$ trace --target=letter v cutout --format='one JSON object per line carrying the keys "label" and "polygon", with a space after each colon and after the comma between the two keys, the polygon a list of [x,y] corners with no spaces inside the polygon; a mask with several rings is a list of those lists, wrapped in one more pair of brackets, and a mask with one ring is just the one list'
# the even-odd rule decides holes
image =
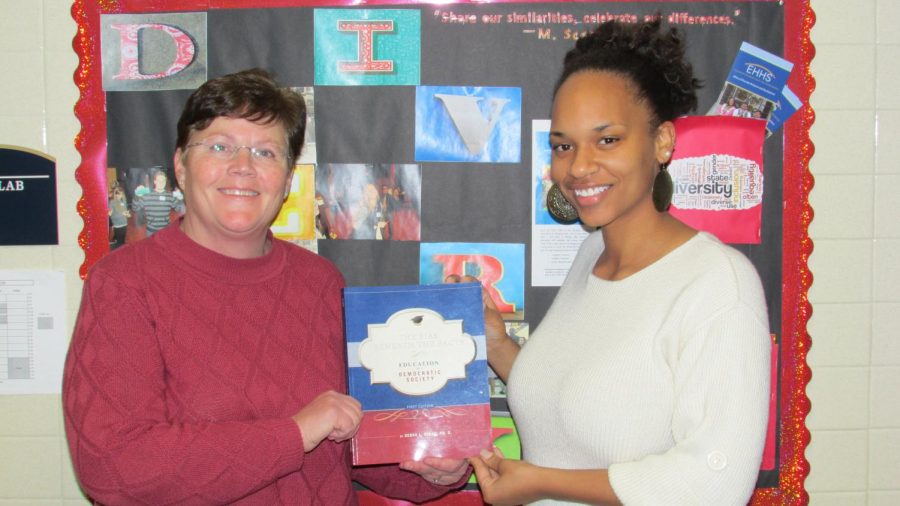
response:
{"label": "letter v cutout", "polygon": [[484,148],[490,135],[498,120],[503,107],[508,103],[510,99],[495,98],[489,99],[490,109],[490,115],[486,120],[477,104],[485,98],[479,97],[439,94],[433,95],[443,103],[469,152],[473,155],[479,154]]}

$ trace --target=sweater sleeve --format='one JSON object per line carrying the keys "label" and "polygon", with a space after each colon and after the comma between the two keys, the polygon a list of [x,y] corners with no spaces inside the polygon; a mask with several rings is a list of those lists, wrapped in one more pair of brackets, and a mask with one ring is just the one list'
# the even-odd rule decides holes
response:
{"label": "sweater sleeve", "polygon": [[173,420],[168,415],[165,364],[155,337],[154,324],[136,291],[101,271],[93,271],[85,285],[82,302],[64,370],[63,400],[66,431],[75,471],[85,492],[99,502],[111,504],[218,504],[232,502],[270,484],[279,477],[299,468],[304,461],[301,434],[291,418],[226,421],[222,422]]}
{"label": "sweater sleeve", "polygon": [[672,424],[675,446],[663,454],[651,455],[637,461],[614,464],[609,467],[610,482],[619,499],[628,505],[692,504],[743,505],[749,500],[756,481],[765,439],[769,391],[770,341],[764,309],[760,310],[758,305],[739,301],[718,311],[709,319],[693,329],[673,351],[672,371],[676,396]]}

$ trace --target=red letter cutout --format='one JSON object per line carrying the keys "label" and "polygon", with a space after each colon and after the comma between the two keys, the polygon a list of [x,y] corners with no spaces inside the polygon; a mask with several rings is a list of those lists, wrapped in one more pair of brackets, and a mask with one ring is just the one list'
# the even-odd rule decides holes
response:
{"label": "red letter cutout", "polygon": [[453,255],[434,255],[433,260],[443,266],[443,278],[453,274],[461,276],[465,274],[466,263],[473,263],[479,267],[480,274],[476,277],[481,281],[500,313],[515,313],[515,306],[505,301],[502,295],[495,285],[503,276],[503,264],[495,257],[488,255],[466,254],[455,254]]}
{"label": "red letter cutout", "polygon": [[377,73],[393,71],[393,60],[374,60],[374,32],[388,32],[393,31],[393,20],[355,20],[353,21],[338,21],[338,31],[352,31],[357,32],[358,50],[358,61],[338,61],[338,70],[342,72]]}

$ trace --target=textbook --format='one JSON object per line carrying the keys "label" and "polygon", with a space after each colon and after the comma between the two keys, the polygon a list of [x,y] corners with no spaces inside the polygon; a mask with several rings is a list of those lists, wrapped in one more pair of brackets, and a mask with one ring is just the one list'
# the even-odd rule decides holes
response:
{"label": "textbook", "polygon": [[481,285],[473,283],[371,287],[349,287],[344,289],[344,311],[347,352],[349,394],[362,403],[363,419],[352,444],[353,465],[393,463],[430,457],[465,458],[491,447],[490,406]]}

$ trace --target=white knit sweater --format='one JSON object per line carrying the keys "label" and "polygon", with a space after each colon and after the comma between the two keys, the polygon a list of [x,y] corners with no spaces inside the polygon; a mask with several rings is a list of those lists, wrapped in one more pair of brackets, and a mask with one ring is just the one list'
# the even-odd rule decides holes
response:
{"label": "white knit sweater", "polygon": [[[561,289],[547,315],[520,352],[509,375],[508,400],[521,437],[525,459],[540,466],[573,469],[609,469],[610,484],[625,505],[742,505],[748,502],[758,474],[766,431],[771,343],[763,291],[755,268],[742,254],[703,232],[651,265],[621,281],[605,281],[592,275],[592,269],[603,248],[602,234],[596,231],[585,240]],[[565,504],[543,500],[538,504]]]}

